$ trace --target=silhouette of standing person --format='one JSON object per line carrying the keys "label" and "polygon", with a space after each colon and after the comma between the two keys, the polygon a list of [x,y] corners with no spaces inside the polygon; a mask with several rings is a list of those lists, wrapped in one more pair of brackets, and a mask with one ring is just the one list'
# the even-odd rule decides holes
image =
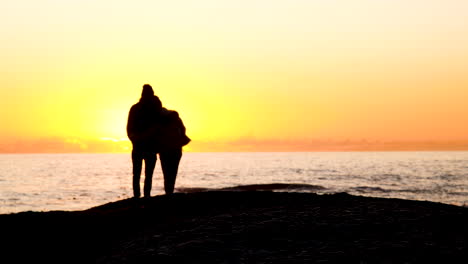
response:
{"label": "silhouette of standing person", "polygon": [[156,135],[159,155],[164,178],[164,185],[165,193],[168,195],[173,193],[179,165],[182,155],[182,147],[190,142],[190,138],[186,136],[186,129],[178,113],[173,110],[167,110],[166,108],[162,108],[159,120],[158,132]]}
{"label": "silhouette of standing person", "polygon": [[127,127],[127,134],[132,143],[133,148],[132,151],[133,175],[133,190],[134,198],[139,198],[141,194],[140,191],[140,179],[143,160],[145,163],[145,170],[144,193],[145,198],[150,196],[152,185],[152,178],[157,159],[156,153],[157,153],[156,147],[152,133],[154,127],[161,112],[162,106],[161,102],[157,96],[155,96],[152,88],[148,83],[143,86],[142,94],[139,102],[132,106],[129,112]]}

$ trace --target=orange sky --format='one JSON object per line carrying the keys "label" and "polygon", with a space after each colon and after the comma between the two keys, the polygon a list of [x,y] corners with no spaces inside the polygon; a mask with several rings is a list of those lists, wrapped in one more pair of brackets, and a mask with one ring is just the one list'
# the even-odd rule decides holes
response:
{"label": "orange sky", "polygon": [[0,10],[1,35],[0,66],[0,152],[102,152],[129,151],[130,145],[126,138],[125,128],[129,107],[138,101],[143,83],[151,83],[166,107],[179,111],[193,142],[186,148],[190,151],[273,151],[397,149],[468,149],[468,109],[466,102],[468,93],[468,2],[459,0],[372,1],[368,0],[267,1],[263,0],[239,1],[62,1],[55,0],[34,1],[2,2]]}

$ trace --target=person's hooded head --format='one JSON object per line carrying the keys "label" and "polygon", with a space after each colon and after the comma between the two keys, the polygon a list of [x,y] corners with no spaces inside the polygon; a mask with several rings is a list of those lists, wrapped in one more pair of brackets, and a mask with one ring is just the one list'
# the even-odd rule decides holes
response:
{"label": "person's hooded head", "polygon": [[148,107],[151,107],[158,115],[162,108],[162,104],[160,100],[157,96],[154,95],[154,91],[150,84],[144,84],[143,87],[142,93],[140,101],[141,102]]}
{"label": "person's hooded head", "polygon": [[154,91],[150,84],[146,84],[142,86],[144,87],[143,88],[141,98],[144,100],[149,99],[153,97],[154,97]]}

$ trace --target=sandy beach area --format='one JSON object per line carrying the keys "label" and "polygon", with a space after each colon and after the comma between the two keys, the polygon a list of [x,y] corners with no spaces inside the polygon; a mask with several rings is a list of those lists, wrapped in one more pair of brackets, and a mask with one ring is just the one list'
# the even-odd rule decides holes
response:
{"label": "sandy beach area", "polygon": [[185,263],[468,263],[468,208],[428,202],[362,197],[345,194],[321,195],[310,193],[298,193],[259,191],[231,191],[204,191],[192,193],[177,193],[171,196],[156,196],[149,199],[129,199],[103,205],[83,211],[26,212],[16,214],[0,215],[2,263],[174,263],[178,262]]}

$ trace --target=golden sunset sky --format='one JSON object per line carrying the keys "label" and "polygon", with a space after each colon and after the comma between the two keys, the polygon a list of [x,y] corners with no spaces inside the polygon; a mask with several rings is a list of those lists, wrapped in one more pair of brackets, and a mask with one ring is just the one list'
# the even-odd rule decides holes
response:
{"label": "golden sunset sky", "polygon": [[246,1],[196,0],[149,1],[89,0],[17,0],[0,3],[0,152],[84,152],[130,151],[125,129],[130,106],[138,101],[143,83],[151,84],[165,107],[179,111],[193,141],[186,149],[190,151],[234,151],[341,149],[346,144],[373,144],[385,147],[396,143],[401,149],[431,148],[431,144],[452,149],[464,148],[456,142],[468,142],[468,0],[250,0]]}

